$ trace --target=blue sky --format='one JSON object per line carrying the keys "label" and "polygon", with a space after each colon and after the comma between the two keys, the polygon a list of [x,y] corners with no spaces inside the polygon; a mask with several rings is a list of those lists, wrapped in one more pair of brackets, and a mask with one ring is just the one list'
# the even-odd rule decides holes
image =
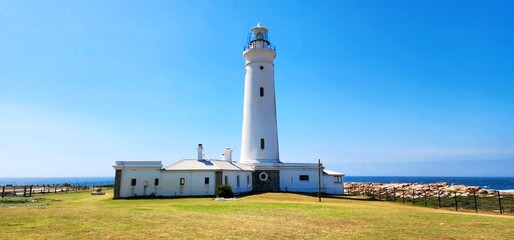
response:
{"label": "blue sky", "polygon": [[166,165],[181,159],[196,157],[196,144],[204,143],[206,157],[218,158],[224,147],[232,147],[237,160],[240,153],[244,76],[243,47],[248,31],[259,22],[269,28],[271,41],[278,47],[275,69],[280,155],[283,162],[315,162],[319,157],[328,168],[352,175],[457,176],[514,176],[514,6],[511,1],[314,1],[150,1],[0,1],[0,177],[74,176],[109,176],[115,174],[112,165],[115,160],[161,160]]}

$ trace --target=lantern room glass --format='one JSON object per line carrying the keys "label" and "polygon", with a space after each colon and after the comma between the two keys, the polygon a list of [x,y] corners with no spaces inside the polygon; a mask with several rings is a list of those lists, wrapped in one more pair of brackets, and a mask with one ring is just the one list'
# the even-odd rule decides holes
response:
{"label": "lantern room glass", "polygon": [[253,32],[251,33],[250,42],[252,41],[261,40],[269,41],[268,34],[269,33],[263,33],[259,31],[257,32]]}

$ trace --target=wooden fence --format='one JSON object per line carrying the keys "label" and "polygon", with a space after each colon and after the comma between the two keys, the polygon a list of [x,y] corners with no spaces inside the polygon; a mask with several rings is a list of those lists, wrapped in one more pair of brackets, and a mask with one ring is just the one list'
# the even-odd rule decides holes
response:
{"label": "wooden fence", "polygon": [[398,189],[384,189],[376,190],[372,188],[353,187],[350,183],[349,187],[345,187],[344,195],[361,196],[365,196],[371,200],[386,201],[390,201],[427,207],[453,209],[456,211],[481,212],[495,212],[501,214],[505,214],[514,215],[514,195],[511,193],[503,193],[499,191],[489,191],[488,195],[478,194],[476,190],[470,193],[446,192],[438,191],[434,192],[426,190]]}
{"label": "wooden fence", "polygon": [[70,192],[89,191],[100,188],[108,189],[113,187],[114,181],[104,181],[102,182],[93,182],[71,183],[57,184],[35,185],[5,185],[0,187],[1,194],[1,198],[8,197],[13,197],[17,196],[24,197],[30,197],[34,194],[66,193]]}

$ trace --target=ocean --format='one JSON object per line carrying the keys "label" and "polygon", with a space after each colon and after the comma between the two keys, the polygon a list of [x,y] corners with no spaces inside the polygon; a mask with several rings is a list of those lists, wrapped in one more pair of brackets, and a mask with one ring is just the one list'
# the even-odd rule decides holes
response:
{"label": "ocean", "polygon": [[[485,189],[491,189],[505,191],[514,190],[514,177],[419,177],[397,176],[344,176],[344,182],[358,182],[381,183],[416,183],[423,184],[441,182],[446,182],[449,184],[472,186],[478,186]],[[59,184],[65,184],[63,183],[87,185],[90,186],[94,184],[105,184],[114,182],[114,177],[51,177],[29,178],[0,178],[0,186],[9,185],[36,185]]]}
{"label": "ocean", "polygon": [[442,182],[446,182],[449,184],[472,186],[476,186],[480,187],[484,189],[491,189],[503,191],[514,191],[514,177],[420,177],[398,176],[345,176],[344,181],[347,182],[354,182],[385,183],[415,183],[424,184]]}
{"label": "ocean", "polygon": [[78,184],[88,186],[113,183],[114,181],[114,177],[31,177],[9,178],[4,178],[0,177],[0,186],[9,185],[43,185],[66,184],[64,183],[73,184]]}

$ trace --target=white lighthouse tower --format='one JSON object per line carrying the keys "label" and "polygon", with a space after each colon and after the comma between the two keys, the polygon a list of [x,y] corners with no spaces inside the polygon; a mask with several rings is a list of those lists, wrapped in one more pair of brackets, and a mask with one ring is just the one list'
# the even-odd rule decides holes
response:
{"label": "white lighthouse tower", "polygon": [[245,78],[244,102],[242,136],[241,155],[240,162],[258,165],[261,164],[267,164],[280,163],[279,155],[276,108],[274,78],[274,60],[276,56],[275,47],[269,42],[268,33],[268,29],[264,27],[259,23],[256,27],[252,28],[243,52],[243,56],[246,62],[245,69],[246,69]]}

